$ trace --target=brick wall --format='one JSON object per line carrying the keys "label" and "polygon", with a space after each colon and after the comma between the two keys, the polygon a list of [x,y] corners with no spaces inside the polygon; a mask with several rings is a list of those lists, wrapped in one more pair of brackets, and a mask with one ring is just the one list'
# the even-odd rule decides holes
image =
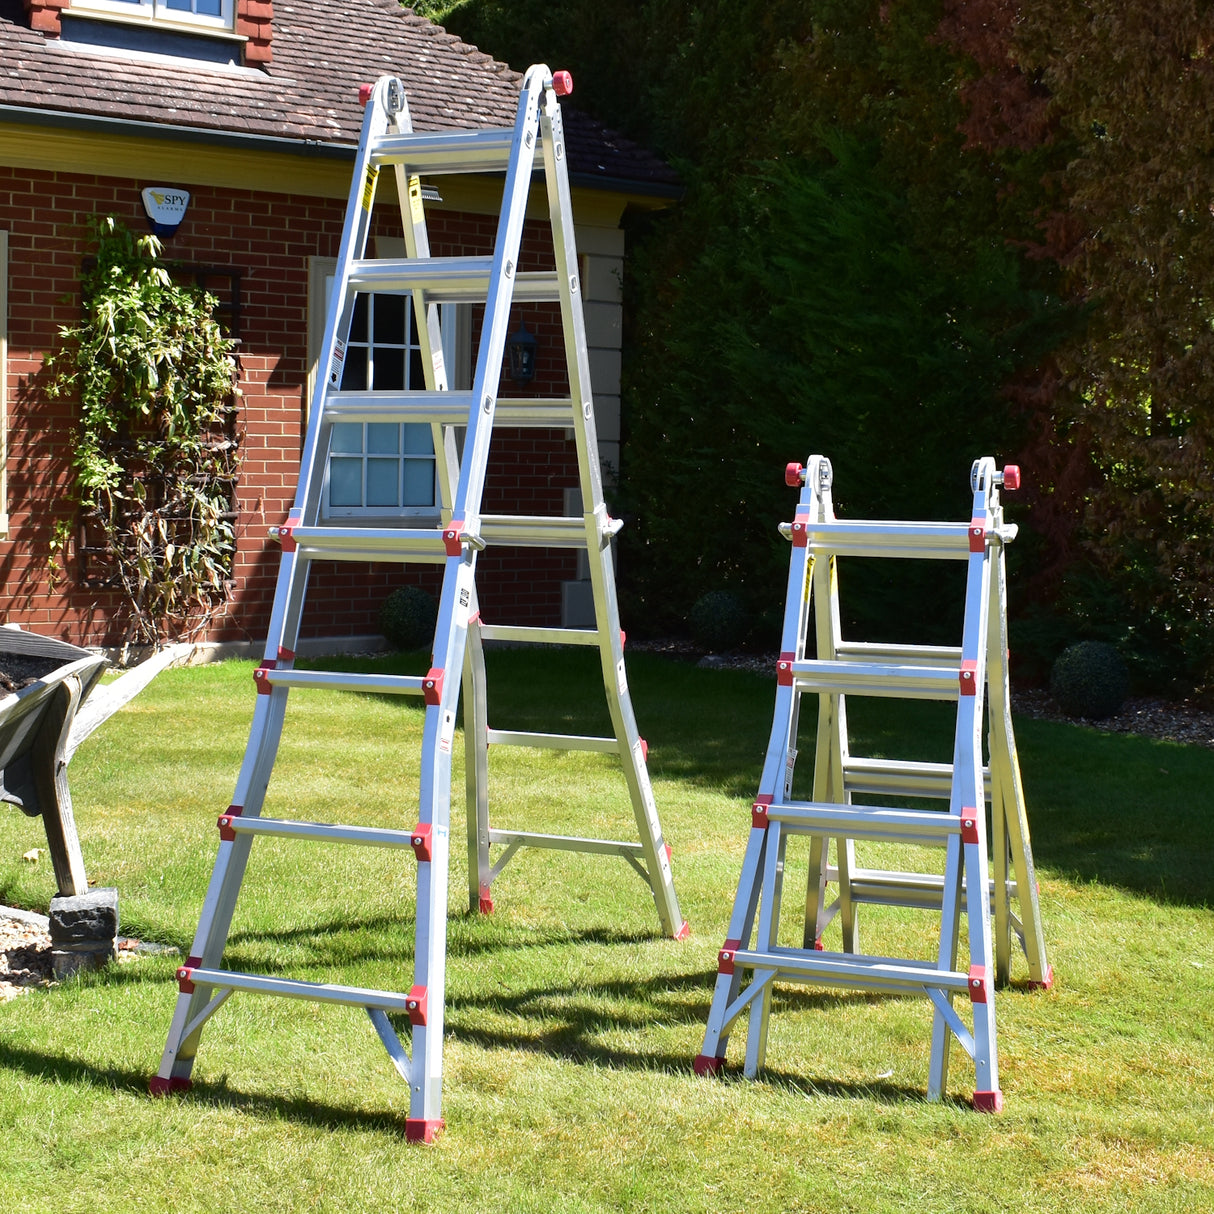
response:
{"label": "brick wall", "polygon": [[[6,620],[88,645],[118,641],[112,618],[118,603],[112,594],[83,589],[74,559],[53,585],[47,565],[54,521],[72,514],[63,492],[69,481],[74,405],[46,396],[42,356],[57,343],[57,327],[79,318],[79,271],[87,249],[87,221],[94,215],[114,214],[136,231],[146,229],[139,198],[140,182],[0,167],[0,228],[9,233],[8,400],[9,540],[0,542],[0,596]],[[343,220],[344,202],[198,187],[179,233],[166,242],[166,258],[233,267],[242,271],[241,354],[245,446],[240,486],[235,595],[227,616],[212,630],[211,640],[264,640],[278,565],[278,551],[266,531],[285,518],[296,483],[308,365],[307,332],[308,259],[336,256]],[[484,508],[543,514],[561,513],[564,490],[578,483],[573,446],[559,431],[502,431],[494,439]],[[482,609],[490,620],[552,625],[560,621],[561,582],[577,576],[573,554],[509,550],[484,554],[478,567]],[[379,604],[391,588],[407,580],[437,586],[437,569],[334,565],[318,569],[310,585],[303,635],[354,635],[374,631]],[[519,310],[540,342],[535,394],[567,392],[559,317],[554,306]],[[435,211],[430,216],[431,244],[436,256],[488,250],[495,228],[494,218]],[[541,228],[530,225],[520,268],[552,265]],[[376,216],[384,233],[399,234],[398,219]]]}

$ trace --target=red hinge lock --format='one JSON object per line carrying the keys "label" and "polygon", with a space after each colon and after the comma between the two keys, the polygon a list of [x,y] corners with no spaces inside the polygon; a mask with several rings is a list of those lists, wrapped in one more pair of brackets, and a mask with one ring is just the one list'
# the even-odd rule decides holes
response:
{"label": "red hinge lock", "polygon": [[726,940],[718,956],[718,974],[732,975],[735,971],[735,952],[740,946],[740,941],[734,940]]}
{"label": "red hinge lock", "polygon": [[237,834],[231,825],[232,818],[241,816],[243,807],[238,805],[231,805],[223,816],[219,817],[217,823],[221,841],[234,842]]}
{"label": "red hinge lock", "polygon": [[807,516],[797,515],[791,525],[791,538],[793,546],[797,548],[804,548],[808,546],[808,537],[809,521]]}
{"label": "red hinge lock", "polygon": [[972,808],[963,808],[961,819],[961,837],[964,843],[971,844],[976,844],[980,842],[978,834],[977,811]]}
{"label": "red hinge lock", "polygon": [[795,659],[795,654],[791,652],[785,652],[780,654],[777,664],[777,683],[781,686],[792,686],[794,681],[793,668],[793,663]]}
{"label": "red hinge lock", "polygon": [[986,967],[978,965],[971,965],[968,978],[968,989],[972,1003],[980,1003],[984,1004],[988,1002],[988,988]]}
{"label": "red hinge lock", "polygon": [[427,1022],[427,1012],[428,992],[425,986],[414,985],[409,991],[406,1002],[406,1007],[412,1024],[418,1026],[425,1026]]}
{"label": "red hinge lock", "polygon": [[430,706],[440,705],[442,695],[445,672],[442,668],[432,667],[427,674],[422,684],[425,703]]}
{"label": "red hinge lock", "polygon": [[769,806],[773,803],[774,797],[770,795],[758,796],[752,806],[752,828],[766,829],[769,824],[768,811]]}
{"label": "red hinge lock", "polygon": [[411,845],[419,862],[431,862],[432,858],[431,845],[431,836],[432,828],[431,824],[419,824],[413,831],[411,835]]}

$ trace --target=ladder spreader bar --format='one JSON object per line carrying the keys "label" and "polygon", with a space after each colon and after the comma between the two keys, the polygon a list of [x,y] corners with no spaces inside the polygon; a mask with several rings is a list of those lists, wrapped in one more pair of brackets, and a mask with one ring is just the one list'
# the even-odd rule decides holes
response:
{"label": "ladder spreader bar", "polygon": [[[898,796],[950,797],[952,781],[952,764],[861,758],[849,758],[842,764],[845,787],[852,792]],[[983,774],[986,796],[990,795],[991,775],[989,767],[983,767]]]}
{"label": "ladder spreader bar", "polygon": [[619,741],[613,737],[599,737],[488,729],[487,736],[489,745],[507,745],[532,748],[611,753],[620,753]]}
{"label": "ladder spreader bar", "polygon": [[766,952],[739,949],[732,954],[735,966],[757,970],[776,970],[777,978],[873,991],[938,989],[960,993],[969,991],[969,974],[940,970],[926,962],[904,961],[898,959],[850,954],[779,949]]}
{"label": "ladder spreader bar", "polygon": [[403,676],[368,673],[281,669],[265,666],[259,668],[261,680],[274,686],[420,696],[424,694],[424,679],[420,676]]}
{"label": "ladder spreader bar", "polygon": [[187,965],[179,968],[177,972],[179,983],[191,983],[196,986],[206,985],[221,989],[238,990],[261,994],[284,996],[312,1001],[380,1009],[386,1011],[409,1012],[411,999],[409,995],[370,989],[271,977],[224,970],[191,967]]}
{"label": "ladder spreader bar", "polygon": [[531,832],[490,829],[489,834],[489,843],[518,847],[522,846],[596,854],[626,855],[631,854],[639,856],[643,854],[642,844],[635,842],[561,836]]}
{"label": "ladder spreader bar", "polygon": [[232,834],[262,835],[391,848],[407,848],[415,846],[415,833],[410,831],[257,817],[251,818],[235,815],[222,815],[219,820],[221,831]]}
{"label": "ladder spreader bar", "polygon": [[513,127],[470,131],[433,132],[382,135],[376,138],[371,148],[371,163],[379,167],[400,164],[416,172],[437,175],[479,172],[504,171],[508,165],[514,134]]}
{"label": "ladder spreader bar", "polygon": [[773,804],[767,807],[767,818],[799,831],[832,835],[849,838],[883,838],[940,845],[961,830],[961,817],[948,812],[927,810],[899,810],[861,806],[843,806],[819,803]]}
{"label": "ladder spreader bar", "polygon": [[846,660],[882,662],[893,664],[910,664],[924,666],[959,668],[963,652],[959,646],[902,645],[867,642],[841,642],[835,648],[836,657]]}
{"label": "ladder spreader bar", "polygon": [[959,697],[958,669],[954,666],[951,670],[932,667],[813,660],[791,663],[792,677],[800,691],[835,691],[866,696],[926,699],[955,700]]}
{"label": "ladder spreader bar", "polygon": [[[937,911],[941,908],[945,876],[938,874],[910,873],[886,870],[852,869],[852,901],[875,905],[885,905]],[[1016,881],[1010,879],[1006,882],[1009,899],[1017,896]],[[828,868],[828,878],[835,882],[838,878],[837,869],[833,865]],[[995,889],[994,879],[988,881],[988,893],[993,896]],[[967,891],[967,883],[963,877],[962,884],[963,896]]]}

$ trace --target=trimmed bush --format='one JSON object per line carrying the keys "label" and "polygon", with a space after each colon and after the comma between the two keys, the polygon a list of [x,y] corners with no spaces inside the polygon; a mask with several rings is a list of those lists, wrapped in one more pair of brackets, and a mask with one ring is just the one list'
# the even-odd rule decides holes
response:
{"label": "trimmed bush", "polygon": [[410,650],[428,647],[432,643],[438,612],[437,603],[431,595],[417,587],[407,586],[396,589],[388,596],[380,610],[379,623],[381,631],[392,647],[399,650]]}
{"label": "trimmed bush", "polygon": [[1070,646],[1055,660],[1050,677],[1050,691],[1064,712],[1071,716],[1101,720],[1116,713],[1123,703],[1129,691],[1129,675],[1124,661],[1113,645],[1097,641],[1085,641]]}
{"label": "trimmed bush", "polygon": [[727,591],[712,591],[702,595],[694,604],[687,620],[693,637],[699,644],[712,651],[733,649],[745,641],[751,626],[750,614],[737,596]]}

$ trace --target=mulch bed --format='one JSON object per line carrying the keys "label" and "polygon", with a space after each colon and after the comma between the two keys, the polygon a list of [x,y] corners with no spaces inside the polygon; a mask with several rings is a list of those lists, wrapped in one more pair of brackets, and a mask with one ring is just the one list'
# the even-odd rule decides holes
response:
{"label": "mulch bed", "polygon": [[65,664],[61,658],[55,658],[0,652],[0,689],[9,693],[14,693],[27,687]]}

